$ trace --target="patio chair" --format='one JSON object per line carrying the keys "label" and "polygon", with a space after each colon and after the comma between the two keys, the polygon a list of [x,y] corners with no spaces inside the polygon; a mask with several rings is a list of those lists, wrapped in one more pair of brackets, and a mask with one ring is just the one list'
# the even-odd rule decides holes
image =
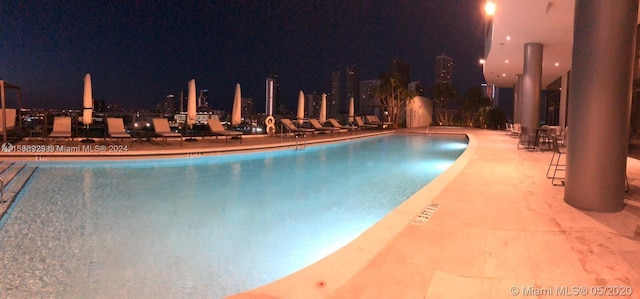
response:
{"label": "patio chair", "polygon": [[314,129],[302,128],[297,127],[292,123],[290,119],[285,118],[281,118],[281,122],[286,129],[291,133],[292,133],[296,136],[306,136],[307,133],[313,134],[315,131]]}
{"label": "patio chair", "polygon": [[335,132],[339,131],[342,129],[335,127],[328,127],[322,126],[318,120],[316,119],[309,119],[309,123],[312,125],[313,129],[319,132],[330,132],[332,135],[334,131]]}
{"label": "patio chair", "polygon": [[517,149],[535,149],[535,140],[536,136],[533,134],[529,134],[528,128],[524,126],[519,126],[520,130],[518,138]]}
{"label": "patio chair", "polygon": [[511,126],[512,130],[511,131],[511,136],[514,137],[519,137],[521,132],[521,125],[520,123],[516,123]]}
{"label": "patio chair", "polygon": [[[566,170],[564,162],[561,164],[561,157],[564,153],[561,149],[559,140],[558,140],[557,136],[552,136],[551,139],[552,139],[551,144],[552,142],[553,154],[551,160],[549,164],[547,172],[546,177],[552,180],[552,184],[555,186],[564,186],[564,177],[557,177],[559,171],[562,172]],[[553,172],[551,175],[551,170],[553,167]]]}
{"label": "patio chair", "polygon": [[558,136],[559,136],[560,146],[564,147],[565,145],[566,147],[566,142],[568,134],[568,127],[563,127],[565,128],[561,128],[560,132]]}
{"label": "patio chair", "polygon": [[71,117],[55,117],[54,119],[53,128],[52,132],[48,135],[48,138],[66,138],[70,140],[72,135],[71,130]]}
{"label": "patio chair", "polygon": [[378,128],[378,125],[369,124],[365,124],[361,118],[359,117],[354,117],[354,119],[356,123],[357,126],[362,129],[373,129]]}
{"label": "patio chair", "polygon": [[[236,131],[226,130],[222,125],[220,121],[216,118],[212,118],[207,120],[207,122],[209,129],[209,134],[216,137],[216,139],[220,136],[224,136],[225,138],[225,144],[227,144],[229,136],[233,138],[236,137],[240,140],[240,143],[242,143],[242,137],[243,133],[238,131]],[[204,135],[203,138],[204,140]]]}
{"label": "patio chair", "polygon": [[328,118],[329,123],[334,127],[338,128],[342,130],[346,130],[349,131],[354,132],[360,129],[358,126],[348,125],[343,125],[339,123],[336,119],[332,118]]}
{"label": "patio chair", "polygon": [[384,128],[386,126],[393,125],[393,122],[384,122],[379,120],[378,116],[374,115],[366,115],[365,117],[367,123],[376,125],[380,127],[380,128]]}
{"label": "patio chair", "polygon": [[182,145],[183,136],[179,133],[174,132],[171,130],[167,119],[163,118],[153,118],[154,131],[156,135],[157,136],[162,138],[163,140],[163,145],[165,144],[168,138],[178,138],[180,139],[180,143],[181,147]]}
{"label": "patio chair", "polygon": [[124,126],[124,122],[122,118],[107,118],[107,130],[108,130],[107,134],[111,142],[113,138],[120,139],[129,139],[131,143],[133,140],[132,136],[128,133],[126,131]]}

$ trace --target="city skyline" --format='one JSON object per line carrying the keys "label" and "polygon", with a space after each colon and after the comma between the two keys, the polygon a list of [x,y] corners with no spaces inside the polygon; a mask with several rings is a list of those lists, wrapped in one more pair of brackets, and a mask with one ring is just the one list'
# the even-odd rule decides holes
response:
{"label": "city skyline", "polygon": [[[1,7],[7,16],[1,21],[6,33],[2,41],[4,58],[0,65],[0,79],[21,87],[23,106],[38,108],[75,108],[81,105],[82,79],[86,73],[91,73],[95,99],[127,108],[152,109],[170,93],[177,94],[191,78],[196,80],[197,89],[208,89],[210,107],[227,111],[231,107],[235,84],[240,82],[243,94],[254,99],[265,99],[265,78],[276,72],[280,78],[282,102],[289,107],[294,104],[299,90],[309,93],[329,93],[331,89],[331,72],[352,65],[357,65],[360,81],[377,79],[379,74],[388,71],[391,59],[399,59],[411,66],[411,81],[419,81],[428,89],[433,83],[432,74],[436,56],[443,52],[456,59],[456,88],[462,92],[471,86],[482,84],[482,68],[476,63],[483,51],[483,21],[481,1],[454,1],[446,3],[427,3],[412,1],[397,3],[351,2],[283,3],[222,1],[209,4],[185,5],[180,2],[160,4],[136,2],[100,3],[23,3],[14,1]],[[265,110],[263,101],[256,101],[258,112]]]}

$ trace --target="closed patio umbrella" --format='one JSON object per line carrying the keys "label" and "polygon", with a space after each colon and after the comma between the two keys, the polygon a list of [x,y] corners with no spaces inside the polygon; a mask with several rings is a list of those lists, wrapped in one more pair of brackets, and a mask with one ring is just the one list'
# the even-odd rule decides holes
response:
{"label": "closed patio umbrella", "polygon": [[[187,111],[187,116],[186,123],[189,128],[192,128],[195,123],[197,118],[196,107],[196,90],[195,79],[193,79],[188,82],[188,88]],[[198,141],[194,138],[190,137],[184,140],[186,141]]]}
{"label": "closed patio umbrella", "polygon": [[354,110],[354,98],[352,97],[351,96],[349,104],[348,117],[348,122],[353,124],[355,115]]}
{"label": "closed patio umbrella", "polygon": [[298,101],[297,116],[297,122],[300,124],[304,123],[303,122],[304,116],[304,104],[305,100],[304,98],[304,94],[302,90],[300,90],[299,95]]}
{"label": "closed patio umbrella", "polygon": [[87,143],[91,143],[95,141],[88,137],[89,131],[89,126],[92,122],[93,100],[92,94],[92,90],[91,77],[89,73],[87,73],[84,78],[84,82],[83,105],[83,117],[82,121],[86,128],[86,133],[87,135],[85,139],[81,140],[81,142]]}
{"label": "closed patio umbrella", "polygon": [[320,108],[319,117],[319,122],[322,124],[326,123],[327,119],[326,114],[326,94],[324,93],[323,92],[322,96]]}
{"label": "closed patio umbrella", "polygon": [[234,100],[233,104],[232,111],[231,125],[236,126],[240,124],[241,122],[241,88],[239,82],[236,86]]}
{"label": "closed patio umbrella", "polygon": [[196,92],[195,79],[193,79],[188,82],[188,92],[187,115],[187,124],[190,128],[196,121]]}

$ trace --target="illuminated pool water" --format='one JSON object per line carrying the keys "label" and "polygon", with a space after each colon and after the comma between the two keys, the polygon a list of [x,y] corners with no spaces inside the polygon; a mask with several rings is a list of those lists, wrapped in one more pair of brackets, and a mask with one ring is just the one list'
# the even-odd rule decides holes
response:
{"label": "illuminated pool water", "polygon": [[23,191],[0,231],[0,287],[3,297],[128,298],[216,298],[250,289],[290,274],[320,259],[351,241],[447,168],[466,149],[467,139],[463,136],[389,135],[343,143],[308,147],[304,150],[284,150],[189,159],[77,163],[70,162],[42,163]]}

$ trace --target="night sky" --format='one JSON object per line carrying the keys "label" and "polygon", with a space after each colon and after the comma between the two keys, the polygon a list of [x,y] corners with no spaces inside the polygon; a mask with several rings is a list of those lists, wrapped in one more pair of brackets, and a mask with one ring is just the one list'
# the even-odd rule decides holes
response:
{"label": "night sky", "polygon": [[[397,1],[241,1],[125,1],[1,1],[0,6],[0,79],[22,87],[23,107],[46,108],[81,108],[84,74],[91,73],[94,98],[133,109],[151,109],[169,93],[177,93],[186,88],[189,80],[195,77],[197,89],[209,89],[209,104],[215,109],[231,109],[236,82],[242,84],[242,97],[253,97],[259,112],[264,110],[265,78],[276,71],[279,75],[283,99],[290,109],[294,107],[299,90],[309,93],[329,93],[332,70],[340,70],[344,74],[346,65],[357,64],[360,80],[376,79],[380,73],[390,70],[391,60],[397,57],[411,66],[411,80],[420,81],[428,91],[434,82],[435,57],[443,53],[452,57],[455,63],[453,81],[455,88],[462,93],[471,86],[483,83],[481,67],[477,62],[484,52],[482,2],[478,0],[416,1],[411,0]],[[13,94],[10,90],[7,94],[10,102]]]}

